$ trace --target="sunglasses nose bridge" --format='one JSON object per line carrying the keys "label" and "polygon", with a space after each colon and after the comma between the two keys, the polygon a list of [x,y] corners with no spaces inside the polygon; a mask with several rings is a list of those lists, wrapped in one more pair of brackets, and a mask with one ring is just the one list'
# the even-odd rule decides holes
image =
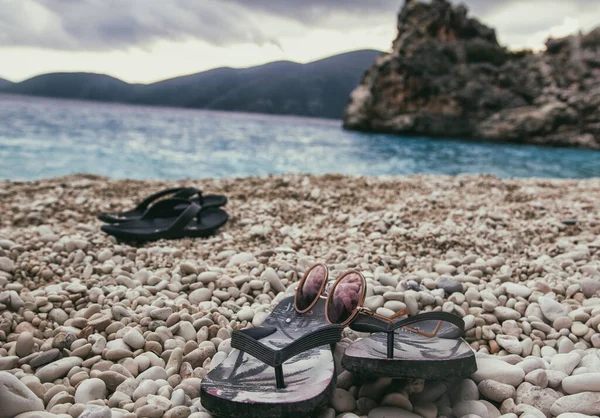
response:
{"label": "sunglasses nose bridge", "polygon": [[326,298],[329,296],[331,288],[332,288],[334,283],[335,283],[335,280],[328,280],[326,283],[325,287],[321,295],[322,296]]}

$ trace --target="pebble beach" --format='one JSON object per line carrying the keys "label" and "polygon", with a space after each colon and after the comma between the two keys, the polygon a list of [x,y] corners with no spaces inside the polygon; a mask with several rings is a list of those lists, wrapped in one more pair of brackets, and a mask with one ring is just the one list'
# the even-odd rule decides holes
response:
{"label": "pebble beach", "polygon": [[[478,418],[582,418],[600,415],[600,180],[502,179],[488,175],[375,177],[290,175],[177,182],[118,180],[89,175],[78,175],[28,182],[0,182],[0,418],[47,418],[212,417],[200,403],[200,382],[230,351],[231,330],[260,325],[275,303],[292,294],[301,275],[316,262],[326,263],[333,278],[350,268],[360,270],[368,280],[366,307],[388,316],[406,307],[411,315],[431,311],[451,312],[465,319],[465,340],[477,354],[478,371],[466,379],[442,381],[380,379],[362,382],[340,367],[344,349],[355,340],[366,336],[347,329],[336,349],[337,387],[330,405],[318,417],[419,418],[451,417]],[[165,188],[185,185],[228,196],[229,222],[212,237],[136,244],[119,242],[100,231],[96,213],[129,209],[149,194]]]}

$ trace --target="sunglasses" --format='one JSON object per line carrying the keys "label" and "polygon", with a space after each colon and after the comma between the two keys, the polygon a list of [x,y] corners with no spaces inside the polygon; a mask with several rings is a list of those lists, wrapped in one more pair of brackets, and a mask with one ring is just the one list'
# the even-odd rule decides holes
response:
{"label": "sunglasses", "polygon": [[[332,285],[328,279],[329,272],[327,266],[320,263],[311,267],[304,275],[298,285],[294,299],[294,306],[297,312],[301,314],[310,311],[320,299],[326,299],[325,311],[327,321],[331,324],[337,324],[344,326],[350,323],[361,313],[371,316],[393,324],[395,319],[409,314],[406,308],[389,317],[378,314],[363,306],[366,295],[366,289],[367,285],[365,277],[358,271],[351,270],[344,273],[335,280]],[[402,328],[431,338],[436,335],[441,327],[442,321],[440,321],[432,333],[427,333],[407,326]]]}

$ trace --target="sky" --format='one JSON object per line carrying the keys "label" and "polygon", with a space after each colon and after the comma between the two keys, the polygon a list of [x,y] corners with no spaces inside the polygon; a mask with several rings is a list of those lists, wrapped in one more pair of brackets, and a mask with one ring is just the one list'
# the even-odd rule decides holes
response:
{"label": "sky", "polygon": [[[246,67],[278,60],[307,62],[348,51],[368,48],[388,51],[396,34],[396,14],[405,0],[0,0],[0,77],[17,82],[42,73],[65,71],[82,71],[108,74],[129,82],[146,83],[223,66]],[[582,30],[586,32],[600,24],[600,0],[466,0],[470,13],[496,29],[499,42],[514,49],[525,48],[541,49],[548,36],[562,36]]]}

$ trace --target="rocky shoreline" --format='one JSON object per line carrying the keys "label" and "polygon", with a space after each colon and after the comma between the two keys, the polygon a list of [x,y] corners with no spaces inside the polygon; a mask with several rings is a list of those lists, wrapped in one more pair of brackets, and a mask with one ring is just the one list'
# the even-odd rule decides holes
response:
{"label": "rocky shoreline", "polygon": [[347,129],[438,137],[452,137],[558,146],[600,149],[600,26],[586,34],[578,34],[558,39],[548,39],[544,52],[512,51],[498,44],[494,30],[469,16],[465,5],[453,5],[447,0],[407,1],[398,16],[398,33],[390,53],[382,54],[364,75],[362,81],[352,93],[345,111],[343,126]]}
{"label": "rocky shoreline", "polygon": [[[0,417],[209,417],[199,402],[200,379],[230,352],[230,331],[262,322],[271,305],[289,293],[303,272],[316,261],[327,262],[334,276],[351,267],[363,271],[369,283],[367,305],[385,315],[405,305],[411,313],[440,310],[462,316],[467,326],[465,339],[477,353],[479,372],[462,381],[360,381],[340,368],[335,396],[322,417],[436,417],[577,418],[600,415],[600,179],[578,180],[528,179],[503,180],[490,176],[454,176],[366,177],[292,175],[199,181],[193,183],[207,192],[226,193],[231,220],[214,238],[165,241],[134,246],[118,242],[100,232],[96,212],[127,208],[152,191],[174,186],[175,182],[118,180],[82,175],[29,182],[0,182]],[[361,335],[346,329],[335,353],[338,363],[345,347]]]}

